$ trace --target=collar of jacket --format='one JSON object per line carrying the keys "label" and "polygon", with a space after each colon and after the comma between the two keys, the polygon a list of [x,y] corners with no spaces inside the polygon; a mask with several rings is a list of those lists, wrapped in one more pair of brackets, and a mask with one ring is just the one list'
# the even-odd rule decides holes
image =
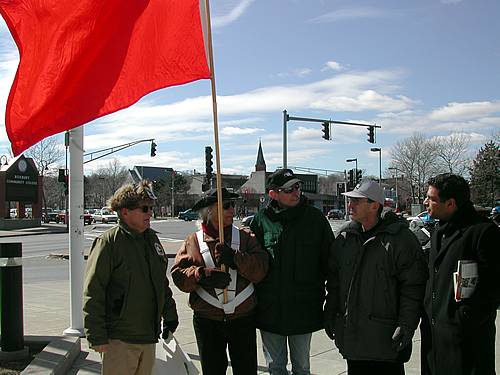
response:
{"label": "collar of jacket", "polygon": [[[232,226],[234,225],[229,225],[225,227],[224,228],[224,239],[226,244],[230,243],[232,231]],[[217,233],[217,238],[215,238],[210,234],[207,232],[203,230],[203,236],[204,242],[209,242],[218,241],[218,227],[215,233]]]}
{"label": "collar of jacket", "polygon": [[146,238],[153,234],[158,233],[151,228],[147,228],[145,232],[141,233],[138,232],[129,227],[123,220],[119,220],[119,224],[118,224],[120,228],[121,229],[130,236],[135,239],[142,237]]}
{"label": "collar of jacket", "polygon": [[306,198],[302,195],[300,201],[296,206],[284,209],[280,208],[276,200],[272,200],[266,209],[267,216],[269,217],[271,221],[284,223],[285,222],[289,222],[294,221],[298,217],[302,215],[304,211],[306,203]]}
{"label": "collar of jacket", "polygon": [[440,222],[438,232],[444,234],[449,234],[455,231],[469,226],[472,224],[483,221],[485,222],[489,221],[487,219],[482,217],[476,212],[472,203],[468,202],[467,204],[459,208],[453,215],[448,222]]}
{"label": "collar of jacket", "polygon": [[[396,234],[404,228],[409,228],[406,220],[398,216],[392,211],[383,211],[380,218],[381,222],[377,227],[373,234],[376,235],[383,232],[391,234]],[[339,233],[345,232],[348,233],[352,233],[357,235],[361,235],[363,231],[361,224],[353,220],[351,220],[342,227],[340,228]]]}

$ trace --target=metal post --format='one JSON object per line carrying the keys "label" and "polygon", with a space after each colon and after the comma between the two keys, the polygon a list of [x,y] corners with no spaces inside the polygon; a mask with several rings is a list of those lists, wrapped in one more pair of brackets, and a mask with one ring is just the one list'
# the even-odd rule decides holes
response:
{"label": "metal post", "polygon": [[171,213],[173,219],[174,217],[174,211],[175,207],[174,198],[174,183],[175,171],[173,171],[172,174],[172,182],[171,191],[172,189],[171,196]]}
{"label": "metal post", "polygon": [[287,168],[287,127],[288,115],[286,110],[284,110],[283,113],[283,168]]}
{"label": "metal post", "polygon": [[70,207],[69,253],[70,297],[70,327],[64,331],[64,335],[83,337],[83,317],[82,312],[84,257],[84,247],[83,198],[83,126],[70,130],[70,143],[69,147],[70,155],[69,195]]}
{"label": "metal post", "polygon": [[381,149],[379,149],[379,184],[381,187],[381,182],[382,178],[381,174],[382,170],[382,165],[381,160],[382,162],[381,155]]}
{"label": "metal post", "polygon": [[1,346],[0,359],[9,357],[9,353],[15,357],[20,358],[28,354],[24,347],[23,316],[22,266],[22,243],[6,243],[0,244],[0,304]]}

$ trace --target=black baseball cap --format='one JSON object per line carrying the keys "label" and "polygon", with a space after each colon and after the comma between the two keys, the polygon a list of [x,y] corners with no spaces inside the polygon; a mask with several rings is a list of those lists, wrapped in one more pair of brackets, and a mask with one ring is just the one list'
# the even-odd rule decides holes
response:
{"label": "black baseball cap", "polygon": [[267,180],[267,185],[268,189],[285,188],[285,189],[291,187],[297,183],[302,183],[302,181],[295,176],[294,172],[290,169],[278,169],[270,175]]}

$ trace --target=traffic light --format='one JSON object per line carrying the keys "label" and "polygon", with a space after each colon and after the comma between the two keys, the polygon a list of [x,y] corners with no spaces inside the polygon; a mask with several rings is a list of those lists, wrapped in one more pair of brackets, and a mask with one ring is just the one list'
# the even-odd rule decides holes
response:
{"label": "traffic light", "polygon": [[209,186],[211,182],[213,174],[213,160],[212,162],[213,157],[212,152],[213,150],[211,146],[206,146],[205,149],[206,172],[206,181]]}
{"label": "traffic light", "polygon": [[324,133],[322,137],[323,138],[326,140],[330,140],[330,124],[327,122],[323,122],[325,123],[322,123],[323,128],[322,131]]}
{"label": "traffic light", "polygon": [[157,144],[153,141],[151,143],[151,149],[150,153],[151,157],[154,157],[156,154],[156,148]]}
{"label": "traffic light", "polygon": [[368,134],[367,132],[368,138],[368,142],[373,144],[374,142],[375,144],[375,127],[371,126],[370,126],[366,129],[368,129]]}
{"label": "traffic light", "polygon": [[356,184],[358,184],[362,179],[362,170],[358,169],[356,171]]}
{"label": "traffic light", "polygon": [[348,173],[348,181],[350,185],[354,185],[354,169],[350,169]]}
{"label": "traffic light", "polygon": [[58,182],[65,182],[65,178],[66,172],[65,174],[65,169],[59,169],[58,178]]}
{"label": "traffic light", "polygon": [[342,193],[346,192],[345,191],[345,187],[344,183],[337,183],[337,196],[340,197]]}
{"label": "traffic light", "polygon": [[65,176],[64,187],[64,194],[67,196],[69,193],[69,176],[67,175]]}

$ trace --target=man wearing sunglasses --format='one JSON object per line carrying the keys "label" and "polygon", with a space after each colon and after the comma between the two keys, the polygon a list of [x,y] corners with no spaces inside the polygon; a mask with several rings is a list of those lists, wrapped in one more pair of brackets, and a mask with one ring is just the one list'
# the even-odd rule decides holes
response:
{"label": "man wearing sunglasses", "polygon": [[258,212],[251,224],[251,228],[261,244],[269,254],[270,262],[269,271],[265,279],[256,285],[258,301],[256,321],[261,333],[264,353],[270,374],[287,375],[288,349],[289,349],[293,375],[310,375],[310,347],[312,332],[323,329],[323,307],[325,300],[325,284],[327,273],[328,253],[334,238],[332,230],[325,216],[316,208],[307,204],[306,199],[301,193],[302,183],[290,169],[279,169],[269,176],[267,183],[268,194],[271,199],[269,205]]}
{"label": "man wearing sunglasses", "polygon": [[119,224],[105,232],[94,240],[88,260],[84,284],[84,302],[83,307],[85,332],[91,348],[103,354],[102,374],[143,375],[151,374],[155,359],[155,346],[161,334],[164,339],[178,327],[178,318],[175,305],[166,275],[168,261],[158,237],[150,227],[153,205],[156,199],[149,182],[144,180],[136,185],[128,184],[117,190],[109,201],[109,206],[118,214]]}
{"label": "man wearing sunglasses", "polygon": [[329,266],[329,277],[331,288],[327,296],[325,330],[330,339],[334,339],[340,352],[347,361],[348,375],[376,374],[404,375],[404,363],[408,361],[411,354],[413,333],[418,325],[427,276],[426,268],[419,242],[409,229],[406,220],[399,218],[391,211],[383,211],[384,193],[377,182],[366,180],[356,186],[353,191],[342,193],[349,198],[348,210],[353,220],[341,228],[333,246]]}
{"label": "man wearing sunglasses", "polygon": [[[255,307],[257,302],[253,284],[262,280],[268,269],[268,256],[248,229],[239,229],[233,225],[235,201],[240,196],[222,187],[224,243],[219,243],[217,189],[210,189],[193,207],[193,211],[199,211],[201,219],[201,229],[187,237],[178,252],[171,270],[173,281],[180,290],[190,294],[189,304],[193,311],[193,322],[201,363],[203,375],[217,375],[226,374],[228,364],[227,351],[231,360],[232,374],[237,375],[255,375],[257,371],[256,331],[254,320]],[[228,269],[228,274],[219,269],[223,263]],[[227,288],[227,301],[224,300],[224,288]]]}

